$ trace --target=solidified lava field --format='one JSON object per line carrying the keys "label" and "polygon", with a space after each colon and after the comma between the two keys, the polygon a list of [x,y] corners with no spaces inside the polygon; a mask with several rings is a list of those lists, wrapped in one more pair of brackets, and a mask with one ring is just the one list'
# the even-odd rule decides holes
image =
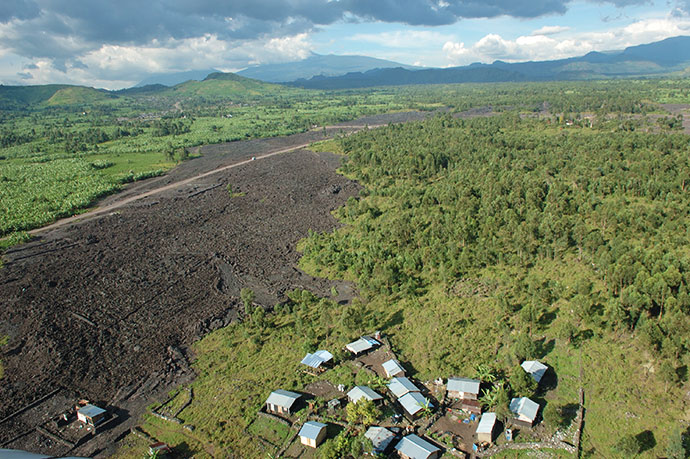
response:
{"label": "solidified lava field", "polygon": [[[11,337],[2,357],[6,372],[0,387],[0,420],[59,386],[84,398],[125,407],[133,392],[149,403],[155,387],[167,387],[191,375],[186,362],[185,348],[207,333],[228,323],[238,316],[240,289],[247,286],[256,293],[256,303],[269,307],[281,300],[286,289],[305,288],[327,296],[331,283],[305,275],[296,268],[299,256],[295,249],[297,242],[311,231],[330,230],[338,223],[329,213],[358,191],[358,185],[335,173],[340,157],[299,150],[249,163],[127,205],[114,212],[46,233],[36,240],[8,252],[4,269],[0,269],[0,333]],[[166,182],[229,162],[276,148],[277,141],[240,143],[208,147],[208,155],[184,165],[166,178]],[[17,419],[0,424],[0,446],[18,433],[33,427]],[[304,140],[286,137],[279,148]],[[30,449],[46,450],[37,442]],[[227,191],[230,184],[234,197]]]}
{"label": "solidified lava field", "polygon": [[[330,213],[359,191],[358,185],[335,172],[342,158],[328,153],[315,153],[301,149],[261,159],[262,155],[320,140],[327,135],[321,130],[289,136],[205,146],[200,157],[184,162],[165,176],[135,183],[99,203],[100,208],[173,184],[173,188],[124,204],[107,213],[84,215],[82,219],[41,232],[32,242],[11,249],[4,255],[5,265],[0,271],[0,335],[9,336],[9,343],[1,351],[6,374],[0,384],[0,448],[19,448],[52,455],[74,454],[106,457],[151,402],[160,400],[172,387],[192,380],[190,345],[211,331],[227,325],[241,315],[240,290],[246,286],[256,293],[256,303],[268,308],[283,300],[285,291],[301,287],[327,297],[334,282],[310,277],[297,269],[296,243],[311,231],[329,231],[338,225]],[[118,422],[83,445],[70,450],[36,430],[83,397],[117,412]],[[351,123],[385,124],[426,118],[427,113],[411,112],[362,119]],[[256,156],[257,160],[179,185],[182,181]],[[352,285],[339,283],[340,300],[345,301],[352,295]],[[352,130],[345,126],[328,128],[327,137]]]}

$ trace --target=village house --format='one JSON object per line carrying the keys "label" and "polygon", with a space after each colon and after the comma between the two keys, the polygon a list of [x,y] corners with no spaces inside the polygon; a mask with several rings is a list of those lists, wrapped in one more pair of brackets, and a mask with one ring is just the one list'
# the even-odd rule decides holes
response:
{"label": "village house", "polygon": [[440,449],[427,441],[414,434],[411,434],[404,437],[395,447],[396,450],[401,458],[406,459],[436,459],[439,457]]}
{"label": "village house", "polygon": [[304,423],[299,432],[300,440],[302,444],[315,448],[323,441],[327,433],[327,425],[316,421],[309,421]]}
{"label": "village house", "polygon": [[266,408],[268,412],[279,414],[285,416],[289,416],[291,413],[291,409],[297,399],[301,398],[300,394],[289,391],[278,389],[270,394],[266,402]]}
{"label": "village house", "polygon": [[381,455],[385,454],[388,448],[395,439],[396,435],[386,428],[377,426],[371,426],[365,434],[365,437],[371,441],[373,446],[372,455]]}
{"label": "village house", "polygon": [[448,397],[452,398],[472,400],[477,400],[481,383],[479,380],[457,377],[448,378],[447,387],[447,393]]}
{"label": "village house", "polygon": [[329,352],[325,350],[318,350],[313,353],[307,353],[305,357],[302,359],[301,363],[315,370],[322,370],[322,366],[333,359],[333,355]]}
{"label": "village house", "polygon": [[105,418],[107,411],[97,406],[90,404],[86,405],[78,408],[77,413],[77,419],[87,425],[96,426],[102,422]]}
{"label": "village house", "polygon": [[414,417],[419,414],[426,408],[433,408],[433,404],[419,392],[409,392],[397,400],[403,408],[409,415]]}
{"label": "village house", "polygon": [[387,386],[391,393],[397,398],[399,398],[410,392],[419,392],[419,389],[406,377],[396,377],[391,379]]}
{"label": "village house", "polygon": [[376,339],[366,336],[362,336],[361,338],[353,342],[346,345],[346,349],[352,353],[358,355],[366,352],[381,344]]}
{"label": "village house", "polygon": [[387,378],[391,378],[405,375],[405,370],[396,359],[392,359],[383,363],[382,366],[385,374]]}
{"label": "village house", "polygon": [[347,394],[348,398],[351,402],[356,403],[361,399],[369,400],[375,403],[380,401],[384,398],[382,396],[370,388],[366,386],[357,386],[350,390]]}
{"label": "village house", "polygon": [[539,383],[548,369],[548,367],[538,361],[524,361],[521,365],[524,370],[538,383]]}
{"label": "village house", "polygon": [[447,387],[447,394],[449,398],[459,399],[460,405],[460,409],[470,413],[477,414],[481,414],[481,405],[478,400],[478,396],[481,382],[478,380],[466,378],[454,377],[448,378]]}
{"label": "village house", "polygon": [[526,397],[522,397],[520,398],[513,398],[510,403],[510,411],[516,415],[516,421],[524,423],[532,427],[536,419],[539,408],[539,404]]}
{"label": "village house", "polygon": [[490,412],[482,415],[476,431],[477,441],[481,443],[482,442],[493,443],[494,432],[496,424],[496,413]]}

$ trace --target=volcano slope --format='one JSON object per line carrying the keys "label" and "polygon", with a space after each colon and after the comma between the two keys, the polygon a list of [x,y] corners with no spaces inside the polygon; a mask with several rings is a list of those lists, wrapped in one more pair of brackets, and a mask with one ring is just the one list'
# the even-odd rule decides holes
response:
{"label": "volcano slope", "polygon": [[[36,240],[8,251],[0,275],[0,334],[10,337],[2,358],[6,372],[0,386],[0,446],[55,453],[45,438],[11,443],[18,433],[32,430],[44,414],[3,418],[61,387],[69,394],[119,408],[122,419],[131,419],[74,451],[83,454],[94,454],[124,431],[152,400],[192,376],[185,347],[212,330],[226,325],[242,314],[240,291],[245,287],[255,291],[256,303],[269,307],[280,301],[285,291],[301,287],[328,296],[332,282],[309,277],[297,269],[296,243],[310,231],[326,231],[337,225],[330,212],[358,192],[358,185],[335,173],[340,157],[300,149],[261,159],[262,155],[324,138],[323,131],[279,138],[203,147],[201,158],[188,161],[166,176],[135,185],[118,196],[108,198],[103,205],[256,156],[257,160],[133,201],[111,212],[99,214],[43,232]],[[337,290],[347,292],[344,284]]]}

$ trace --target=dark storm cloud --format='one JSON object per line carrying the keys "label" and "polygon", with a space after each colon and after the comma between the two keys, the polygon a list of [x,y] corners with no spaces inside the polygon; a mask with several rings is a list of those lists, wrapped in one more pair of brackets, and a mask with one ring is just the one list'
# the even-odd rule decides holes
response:
{"label": "dark storm cloud", "polygon": [[[106,44],[129,45],[157,44],[163,47],[169,39],[183,39],[212,34],[223,40],[241,40],[289,35],[312,30],[317,26],[330,24],[341,19],[406,23],[412,25],[435,25],[452,24],[464,18],[494,17],[502,15],[524,18],[565,13],[569,0],[287,0],[7,0],[0,0],[0,23],[6,24],[8,33],[0,34],[0,47],[8,48],[21,56],[67,59]],[[620,7],[645,0],[605,0]]]}
{"label": "dark storm cloud", "polygon": [[40,10],[37,4],[32,0],[3,0],[0,3],[0,23],[5,23],[13,19],[30,19],[38,16]]}

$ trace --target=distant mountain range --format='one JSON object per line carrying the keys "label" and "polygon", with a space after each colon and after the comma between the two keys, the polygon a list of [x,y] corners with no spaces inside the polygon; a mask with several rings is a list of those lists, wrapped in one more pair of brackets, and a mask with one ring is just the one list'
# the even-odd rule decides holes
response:
{"label": "distant mountain range", "polygon": [[300,79],[308,79],[316,76],[329,77],[343,75],[349,72],[364,72],[375,69],[390,68],[402,68],[410,70],[418,70],[423,68],[398,63],[391,61],[364,56],[352,55],[321,55],[313,53],[307,58],[300,61],[275,64],[268,64],[250,67],[237,73],[242,76],[268,82],[288,82]]}
{"label": "distant mountain range", "polygon": [[[352,69],[348,66],[366,65],[399,64],[360,56],[313,56],[297,63],[255,67],[252,72],[264,72],[264,79],[272,72],[282,71],[283,78],[292,78],[286,66],[301,67],[305,73],[323,64],[319,75],[297,80],[287,85],[313,89],[336,89],[396,85],[478,82],[507,82],[662,77],[690,77],[690,37],[681,36],[611,52],[592,52],[582,57],[540,62],[509,63],[498,61],[491,64],[473,64],[469,66],[441,69],[417,69],[408,67],[378,68],[347,73],[337,76],[325,76],[326,72],[335,72],[335,68]],[[0,85],[0,110],[7,110],[75,105],[80,106],[103,102],[125,96],[151,96],[174,99],[181,97],[232,97],[240,101],[262,95],[276,95],[293,89],[232,73],[224,73],[211,70],[204,70],[171,74],[147,78],[135,87],[116,91],[69,85],[9,86]]]}
{"label": "distant mountain range", "polygon": [[195,70],[173,73],[160,73],[152,74],[134,86],[137,87],[141,87],[155,85],[161,85],[170,87],[190,80],[201,81],[205,79],[209,74],[219,72],[218,70],[212,69],[208,69],[204,70]]}
{"label": "distant mountain range", "polygon": [[690,37],[680,36],[653,43],[629,47],[624,50],[603,53],[590,51],[586,56],[549,61],[514,63],[498,61],[491,64],[473,64],[468,66],[440,69],[411,70],[403,68],[383,68],[360,72],[350,72],[344,75],[331,77],[319,76],[293,81],[290,85],[311,89],[336,89],[394,85],[482,82],[506,82],[597,79],[670,76],[690,76]]}

